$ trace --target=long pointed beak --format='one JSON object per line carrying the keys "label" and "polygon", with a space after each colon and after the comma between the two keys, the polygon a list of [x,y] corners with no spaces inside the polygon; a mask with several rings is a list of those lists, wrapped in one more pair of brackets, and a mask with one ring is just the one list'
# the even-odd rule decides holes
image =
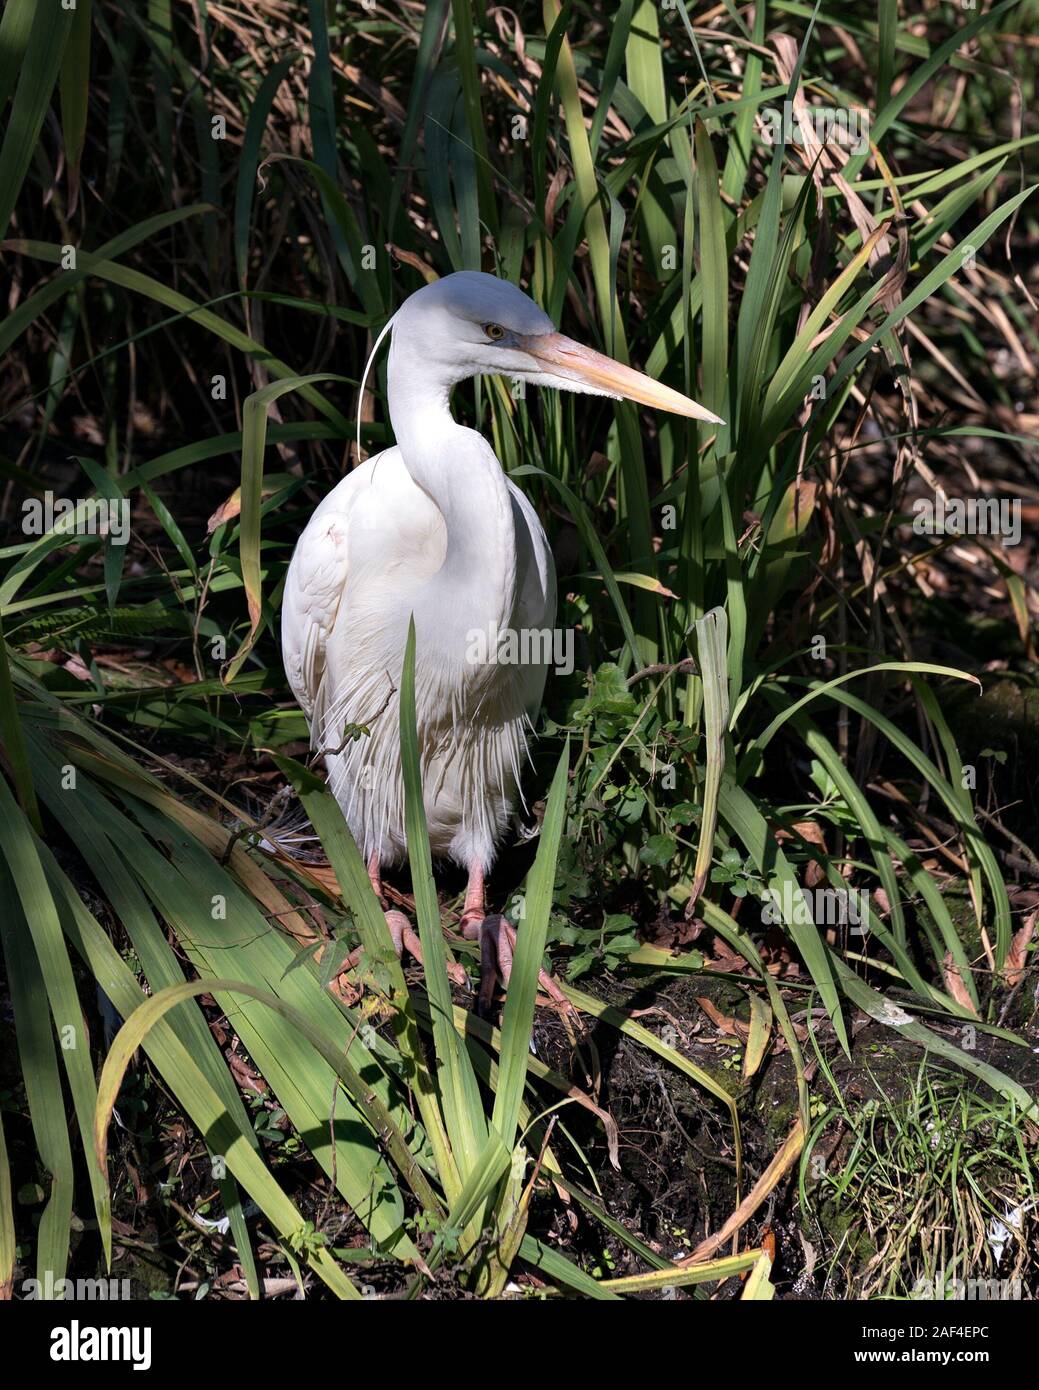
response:
{"label": "long pointed beak", "polygon": [[529,335],[522,342],[522,349],[553,375],[569,379],[594,391],[622,398],[689,418],[721,425],[725,422],[697,402],[648,376],[578,343],[561,333]]}

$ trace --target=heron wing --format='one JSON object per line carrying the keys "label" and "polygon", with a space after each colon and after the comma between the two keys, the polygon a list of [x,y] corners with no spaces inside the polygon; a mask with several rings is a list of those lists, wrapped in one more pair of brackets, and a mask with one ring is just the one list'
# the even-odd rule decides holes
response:
{"label": "heron wing", "polygon": [[[512,503],[516,550],[516,594],[512,625],[516,631],[553,629],[555,623],[557,600],[555,566],[546,533],[532,505],[520,489],[506,479]],[[541,706],[548,665],[530,663],[521,667],[519,674],[525,711],[533,724]]]}
{"label": "heron wing", "polygon": [[289,567],[281,610],[282,651],[287,678],[297,701],[311,723],[325,683],[327,642],[338,616],[345,589],[349,565],[349,525],[351,512],[363,480],[359,468],[342,480],[319,504],[298,542]]}

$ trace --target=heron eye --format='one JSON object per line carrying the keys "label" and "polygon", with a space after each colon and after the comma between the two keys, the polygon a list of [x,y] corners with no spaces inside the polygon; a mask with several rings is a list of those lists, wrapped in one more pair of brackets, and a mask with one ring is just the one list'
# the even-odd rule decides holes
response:
{"label": "heron eye", "polygon": [[495,323],[488,323],[483,326],[483,330],[488,338],[494,341],[501,340],[505,335],[505,330],[502,326]]}

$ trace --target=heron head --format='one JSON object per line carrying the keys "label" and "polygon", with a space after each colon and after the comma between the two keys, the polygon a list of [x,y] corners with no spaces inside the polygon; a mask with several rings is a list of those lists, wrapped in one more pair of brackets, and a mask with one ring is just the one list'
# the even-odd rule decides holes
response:
{"label": "heron head", "polygon": [[484,373],[520,379],[537,385],[628,400],[698,420],[719,424],[724,423],[717,416],[690,398],[557,332],[551,319],[529,297],[511,283],[485,273],[465,271],[446,276],[422,288],[405,301],[394,321],[394,349],[400,336],[408,339],[409,350],[428,366],[440,366],[450,384]]}

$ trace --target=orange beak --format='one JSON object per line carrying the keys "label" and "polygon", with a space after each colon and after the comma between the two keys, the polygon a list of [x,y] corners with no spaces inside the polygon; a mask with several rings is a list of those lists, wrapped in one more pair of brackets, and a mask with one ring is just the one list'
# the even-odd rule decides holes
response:
{"label": "orange beak", "polygon": [[721,425],[725,422],[697,402],[648,376],[578,343],[562,334],[552,333],[541,335],[530,335],[522,340],[522,349],[553,375],[568,379],[596,391],[700,421]]}

